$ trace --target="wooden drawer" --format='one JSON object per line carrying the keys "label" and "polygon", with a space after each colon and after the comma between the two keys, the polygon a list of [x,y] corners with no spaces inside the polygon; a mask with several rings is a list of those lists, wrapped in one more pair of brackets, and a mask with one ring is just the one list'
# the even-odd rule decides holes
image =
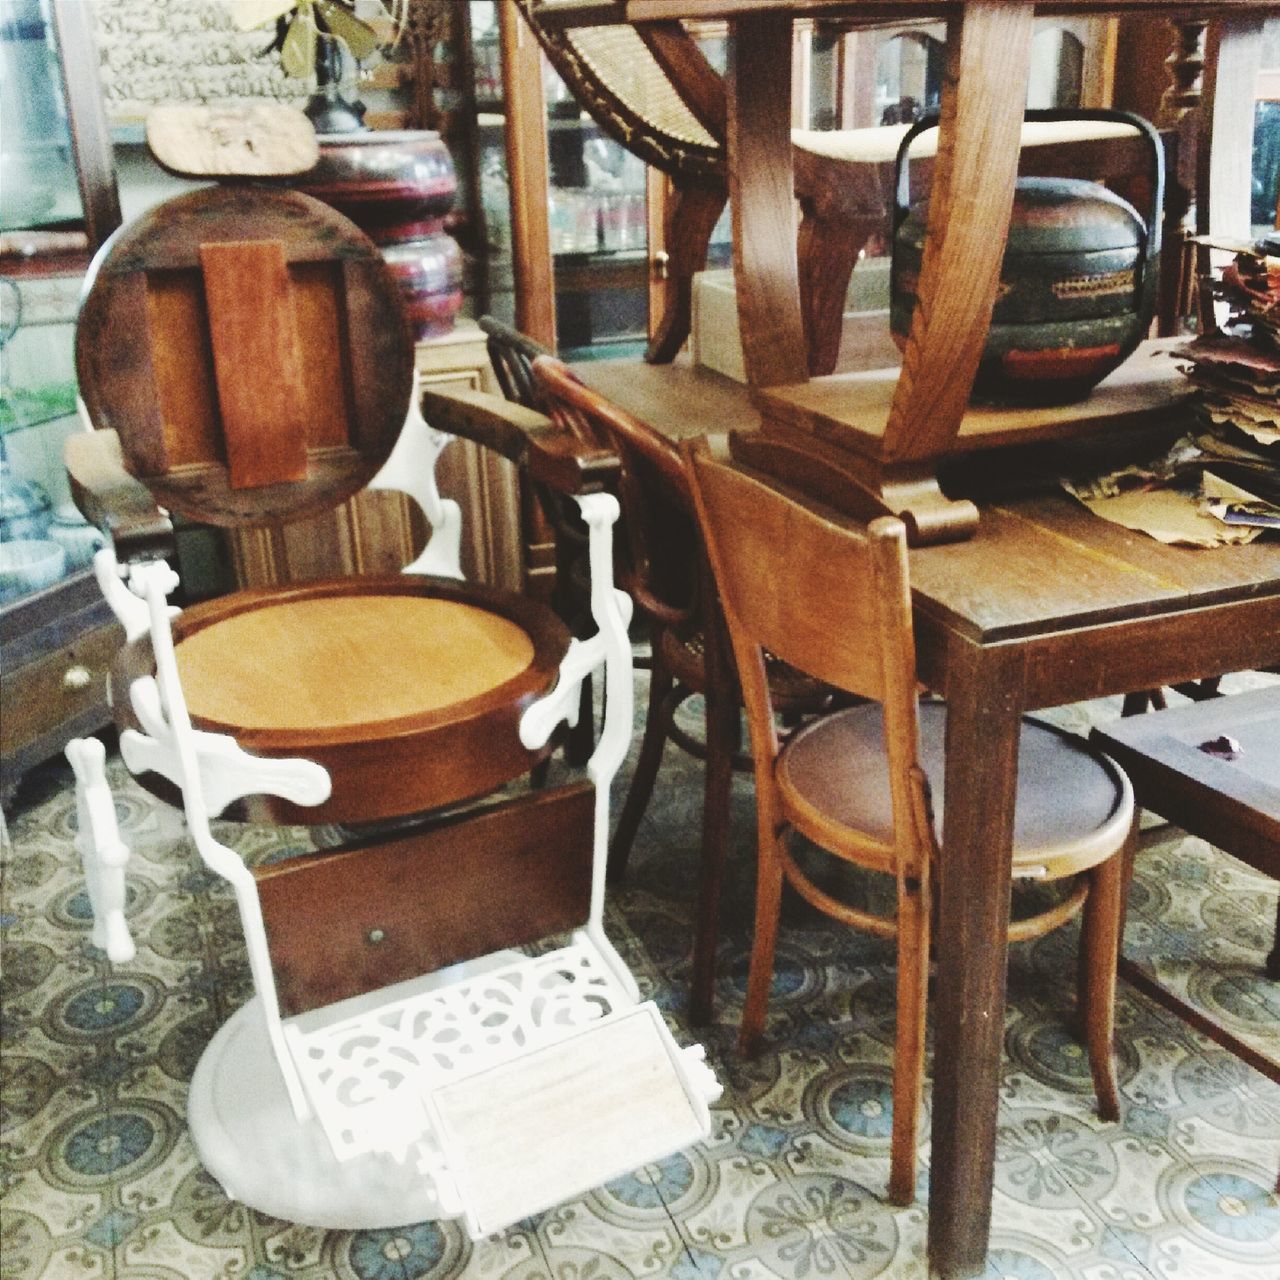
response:
{"label": "wooden drawer", "polygon": [[111,659],[123,644],[123,629],[113,622],[93,627],[59,649],[4,673],[0,694],[0,754],[9,757],[19,754],[24,748],[56,731],[62,724],[80,718],[106,702],[106,676]]}

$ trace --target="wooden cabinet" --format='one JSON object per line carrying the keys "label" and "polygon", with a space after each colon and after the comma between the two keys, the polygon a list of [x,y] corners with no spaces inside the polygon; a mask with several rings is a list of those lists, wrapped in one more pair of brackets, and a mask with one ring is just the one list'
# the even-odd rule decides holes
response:
{"label": "wooden cabinet", "polygon": [[5,98],[5,152],[0,180],[0,223],[6,232],[0,275],[7,278],[3,303],[5,381],[0,399],[0,544],[6,552],[4,577],[0,584],[0,799],[7,801],[27,768],[55,753],[73,737],[106,724],[105,668],[120,635],[90,573],[83,567],[92,549],[83,541],[92,534],[65,509],[70,497],[61,465],[61,440],[76,428],[71,342],[78,280],[92,252],[121,222],[112,157],[101,100],[91,11],[77,0],[53,0],[47,7],[27,0],[5,0],[0,9],[0,82],[22,87],[20,99]]}
{"label": "wooden cabinet", "polygon": [[[572,96],[541,50],[517,3],[476,3],[476,50],[480,188],[490,254],[479,267],[478,295],[484,308],[569,359],[610,349],[617,354],[636,354],[651,335],[650,288],[662,273],[662,185],[640,158],[609,137]],[[728,219],[713,240],[722,263],[728,260]]]}

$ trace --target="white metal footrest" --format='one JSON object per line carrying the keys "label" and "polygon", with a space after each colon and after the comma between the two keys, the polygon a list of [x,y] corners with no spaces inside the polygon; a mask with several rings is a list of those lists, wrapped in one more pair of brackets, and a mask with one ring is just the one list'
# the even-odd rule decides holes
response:
{"label": "white metal footrest", "polygon": [[709,1134],[709,1105],[721,1091],[699,1047],[677,1047],[652,1001],[637,1005],[589,939],[580,934],[573,943],[554,952],[501,965],[477,976],[411,993],[310,1030],[291,1023],[285,1032],[309,1100],[338,1160],[379,1152],[415,1162],[420,1175],[433,1181],[441,1216],[463,1215],[473,1237],[485,1235]]}

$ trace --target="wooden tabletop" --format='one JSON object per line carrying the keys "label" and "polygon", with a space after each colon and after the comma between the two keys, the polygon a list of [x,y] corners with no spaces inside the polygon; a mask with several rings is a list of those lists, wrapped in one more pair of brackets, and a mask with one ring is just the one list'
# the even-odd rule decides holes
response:
{"label": "wooden tabletop", "polygon": [[[1280,542],[1264,539],[1249,545],[1205,550],[1166,545],[1095,516],[1065,494],[1046,486],[1041,492],[983,505],[976,534],[965,542],[913,549],[910,572],[918,606],[946,626],[978,643],[994,643],[1056,629],[1080,627],[1280,593]],[[623,360],[588,362],[575,366],[575,372],[591,387],[675,440],[759,427],[762,418],[747,387],[681,358],[668,367]]]}

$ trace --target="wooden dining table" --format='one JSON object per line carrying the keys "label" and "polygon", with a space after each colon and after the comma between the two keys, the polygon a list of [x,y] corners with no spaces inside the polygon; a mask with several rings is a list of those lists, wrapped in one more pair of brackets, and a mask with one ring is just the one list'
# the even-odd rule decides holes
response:
{"label": "wooden dining table", "polygon": [[[937,978],[928,1249],[932,1272],[947,1279],[976,1275],[985,1265],[990,1228],[1004,1006],[1012,828],[1020,715],[1034,708],[1280,663],[1280,546],[1273,541],[1206,551],[1167,546],[1097,518],[1046,482],[958,490],[943,473],[958,458],[968,478],[1010,470],[995,455],[1092,437],[1125,436],[1178,420],[1179,378],[1147,364],[1144,347],[1077,407],[1061,413],[976,414],[968,403],[998,290],[1017,170],[1035,17],[1054,13],[1209,19],[1195,158],[1198,230],[1246,236],[1253,91],[1263,19],[1280,13],[1279,0],[555,0],[541,21],[570,27],[629,22],[661,48],[682,19],[724,19],[730,31],[725,130],[739,320],[747,387],[680,363],[656,368],[626,362],[583,365],[578,372],[594,390],[673,436],[758,429],[806,454],[807,476],[826,498],[850,498],[850,513],[894,512],[907,524],[920,676],[949,701],[943,850],[938,880]],[[791,26],[796,17],[831,18],[850,25],[936,16],[947,20],[946,68],[918,301],[900,368],[878,379],[863,372],[809,379],[798,284],[790,127]]]}
{"label": "wooden dining table", "polygon": [[[1104,520],[1043,482],[1007,496],[978,496],[978,528],[967,541],[911,549],[910,565],[920,678],[948,700],[943,849],[938,878],[937,973],[929,1198],[929,1255],[937,1275],[950,1278],[977,1274],[985,1264],[990,1222],[1004,1022],[1011,849],[1020,715],[1029,710],[1280,663],[1280,541],[1206,550],[1169,546]],[[683,360],[665,368],[621,360],[582,363],[574,369],[589,386],[674,438],[761,428],[761,414],[745,386]]]}

